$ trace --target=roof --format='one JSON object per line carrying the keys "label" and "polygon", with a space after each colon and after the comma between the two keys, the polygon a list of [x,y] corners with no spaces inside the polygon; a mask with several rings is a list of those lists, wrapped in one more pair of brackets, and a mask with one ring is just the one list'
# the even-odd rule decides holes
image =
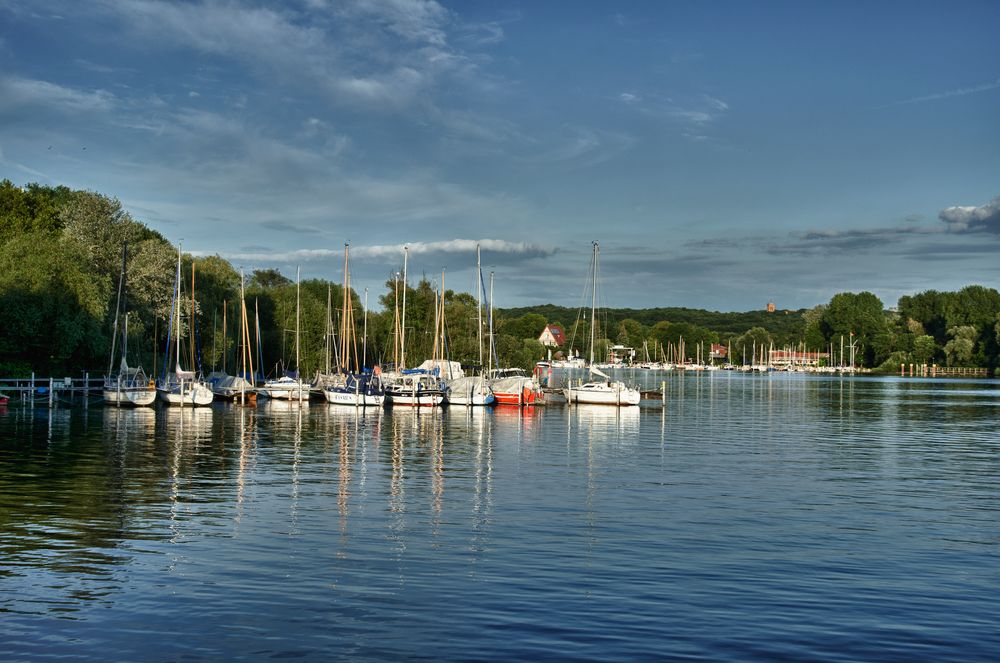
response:
{"label": "roof", "polygon": [[547,330],[551,333],[557,345],[561,346],[565,344],[565,335],[562,329],[559,325],[547,325],[543,330],[542,335]]}

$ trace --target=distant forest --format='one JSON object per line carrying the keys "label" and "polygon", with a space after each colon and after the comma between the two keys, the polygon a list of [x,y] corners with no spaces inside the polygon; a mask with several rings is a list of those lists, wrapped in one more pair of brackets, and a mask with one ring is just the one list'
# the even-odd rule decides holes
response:
{"label": "distant forest", "polygon": [[[108,369],[123,245],[128,245],[129,363],[158,374],[162,369],[178,252],[163,236],[131,217],[118,200],[95,192],[34,184],[18,186],[6,179],[0,183],[0,376],[100,374]],[[974,284],[956,292],[929,291],[902,297],[892,310],[870,292],[836,294],[828,303],[797,311],[723,313],[685,308],[615,309],[604,311],[595,322],[596,356],[602,357],[609,345],[619,343],[641,349],[676,348],[683,337],[687,358],[712,343],[728,345],[730,357],[739,362],[755,346],[817,351],[838,350],[843,339],[853,340],[859,365],[895,372],[901,363],[986,367],[995,371],[1000,363],[1000,292]],[[277,270],[258,270],[244,276],[248,307],[259,314],[265,374],[296,367],[307,377],[337,361],[329,352],[328,300],[333,303],[332,329],[338,329],[342,285],[315,278],[301,282],[300,366],[293,367],[296,285]],[[236,321],[241,275],[220,256],[197,257],[182,255],[184,336],[193,326],[198,348],[191,362],[202,371],[234,367]],[[551,352],[585,354],[590,332],[589,312],[551,305],[498,310],[495,316],[494,355],[498,364],[528,368]],[[425,279],[407,287],[406,355],[410,366],[432,356],[438,307],[436,286]],[[470,367],[480,363],[475,296],[450,290],[443,293],[447,356]],[[382,295],[373,294],[368,320],[366,364],[391,362],[399,285],[389,280]],[[546,324],[560,324],[566,333],[565,346],[548,350],[537,341]],[[359,293],[351,291],[353,315],[359,336],[364,315]],[[195,305],[189,305],[191,268],[195,269]]]}

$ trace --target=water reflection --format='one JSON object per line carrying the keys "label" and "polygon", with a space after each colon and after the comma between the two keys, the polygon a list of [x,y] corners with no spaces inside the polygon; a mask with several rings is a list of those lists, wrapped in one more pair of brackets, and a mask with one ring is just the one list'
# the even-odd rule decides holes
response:
{"label": "water reflection", "polygon": [[590,439],[597,438],[619,442],[634,442],[638,440],[641,412],[641,407],[616,407],[601,405],[579,404],[569,408],[573,425]]}
{"label": "water reflection", "polygon": [[[822,659],[846,645],[856,660],[879,659],[876,647],[899,634],[928,633],[920,646],[898,641],[890,659],[951,658],[975,644],[1000,588],[991,572],[1000,515],[996,385],[788,376],[668,376],[668,404],[644,401],[640,407],[461,408],[391,411],[269,404],[256,408],[106,410],[9,408],[0,417],[0,604],[6,633],[19,628],[8,658],[22,660],[55,643],[69,653],[90,637],[108,658],[137,659],[154,638],[161,658],[334,657],[399,660],[424,652],[429,641],[441,659],[642,658],[686,654],[663,643],[662,632],[680,633],[692,658],[721,659],[748,642],[777,644],[760,656]],[[866,623],[865,638],[842,640]]]}

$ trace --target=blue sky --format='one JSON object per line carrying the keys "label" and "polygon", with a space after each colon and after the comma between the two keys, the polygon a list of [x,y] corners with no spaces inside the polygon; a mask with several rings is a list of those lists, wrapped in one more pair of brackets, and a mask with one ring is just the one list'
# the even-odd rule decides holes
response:
{"label": "blue sky", "polygon": [[221,255],[248,269],[267,267],[340,280],[342,244],[351,242],[353,283],[380,295],[386,277],[401,266],[403,243],[411,244],[410,273],[436,275],[446,267],[448,287],[474,292],[474,244],[483,242],[485,269],[496,271],[496,305],[579,304],[592,240],[600,240],[603,299],[608,306],[685,306],[723,310],[814,306],[840,291],[870,289],[892,306],[902,294],[974,284],[1000,285],[1000,2],[619,2],[431,2],[420,0],[302,0],[290,2],[99,0],[88,2],[0,0],[0,178],[92,189],[118,198],[140,219],[189,251]]}

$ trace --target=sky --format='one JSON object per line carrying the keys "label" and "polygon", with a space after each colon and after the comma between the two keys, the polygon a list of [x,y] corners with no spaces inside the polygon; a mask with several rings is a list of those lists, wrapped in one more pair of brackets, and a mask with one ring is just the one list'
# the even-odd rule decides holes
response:
{"label": "sky", "polygon": [[476,292],[475,245],[482,245],[484,273],[494,272],[497,307],[581,303],[594,240],[600,243],[601,301],[611,307],[682,306],[727,311],[812,307],[843,291],[872,291],[891,307],[902,294],[1000,284],[1000,2],[953,2],[438,2],[430,0],[290,0],[286,2],[107,0],[0,0],[0,178],[93,190],[119,199],[132,215],[193,254],[219,254],[243,269],[277,268],[290,277],[341,279],[343,245],[350,242],[352,285],[377,299],[409,248],[410,283],[422,275],[458,291]]}

